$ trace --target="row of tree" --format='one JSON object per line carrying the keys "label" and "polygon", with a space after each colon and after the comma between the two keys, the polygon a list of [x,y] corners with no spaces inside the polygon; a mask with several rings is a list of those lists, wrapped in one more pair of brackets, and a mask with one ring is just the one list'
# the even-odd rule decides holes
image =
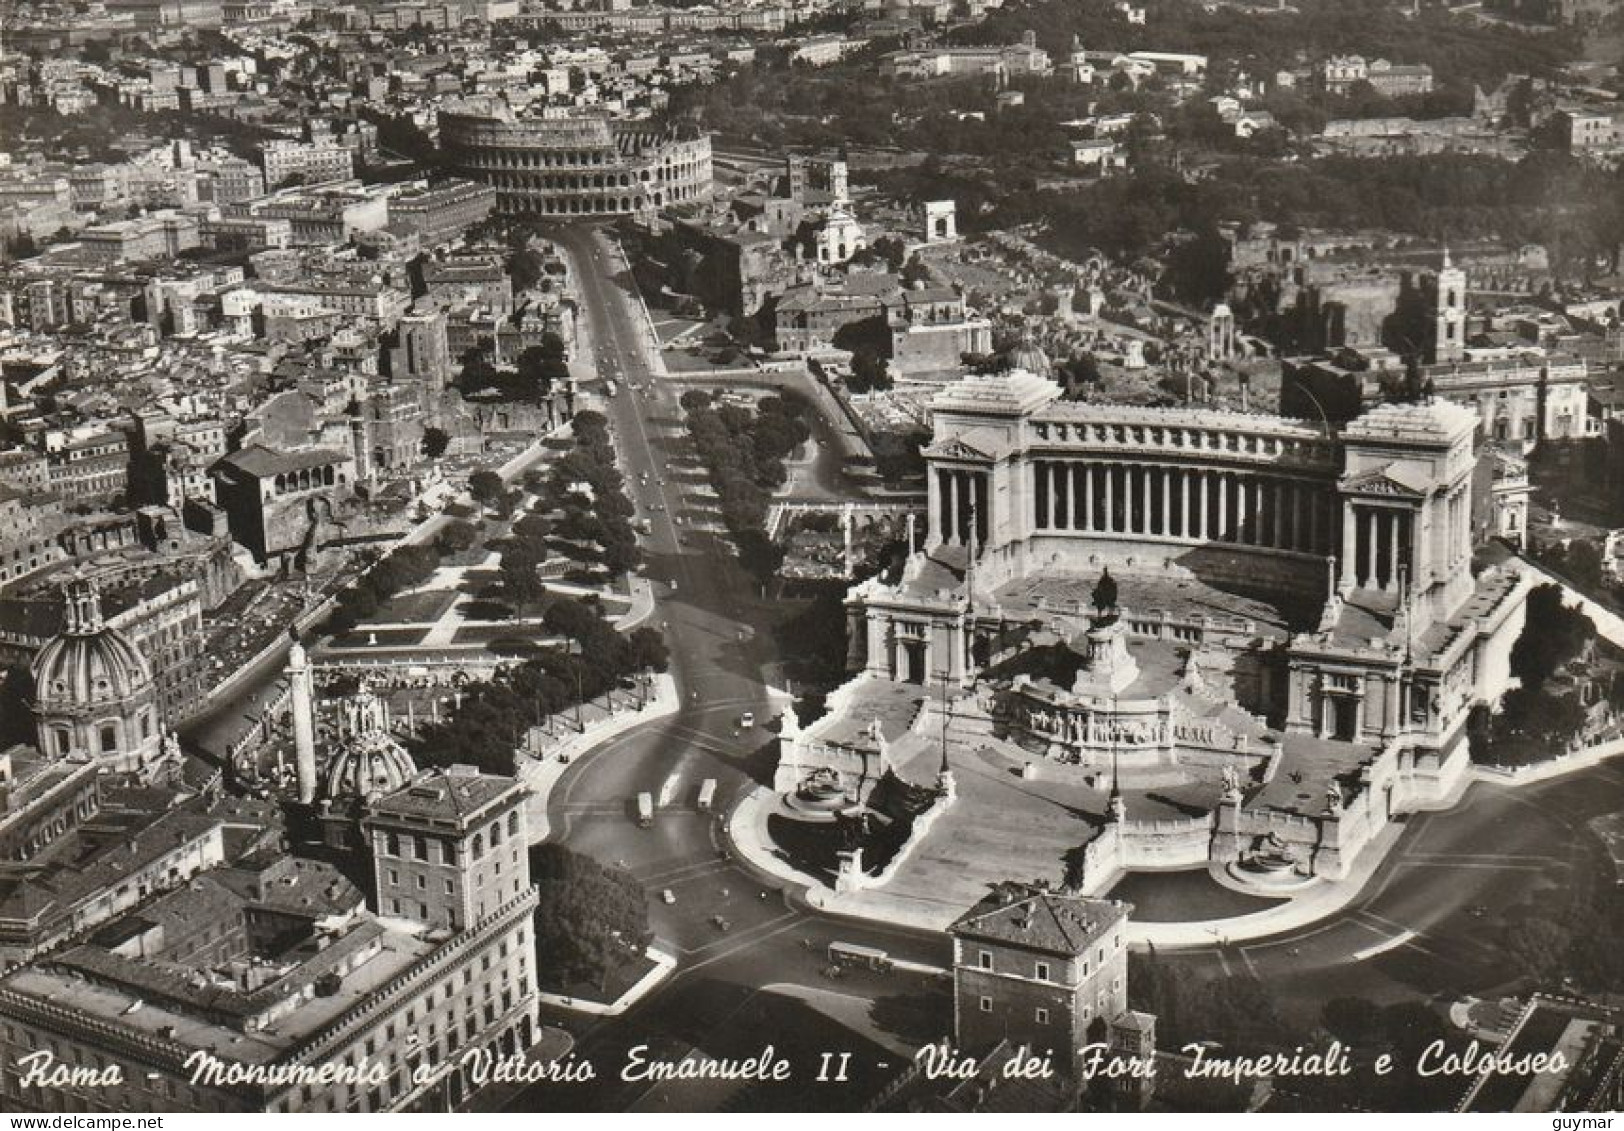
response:
{"label": "row of tree", "polygon": [[736,404],[718,403],[712,395],[692,389],[681,396],[687,428],[718,497],[722,520],[738,549],[741,564],[763,583],[782,565],[783,552],[765,534],[765,519],[773,491],[787,483],[786,457],[810,438],[806,404],[794,395],[764,397],[753,410]]}
{"label": "row of tree", "polygon": [[535,510],[550,515],[532,514],[516,523],[502,560],[504,585],[522,572],[532,574],[554,547],[583,564],[600,566],[613,577],[637,568],[643,558],[631,520],[636,510],[626,493],[624,478],[618,467],[606,416],[595,411],[577,412],[571,423],[574,446],[544,472],[529,472],[524,485],[539,497]]}
{"label": "row of tree", "polygon": [[617,688],[627,691],[627,680],[635,675],[665,671],[670,658],[660,632],[645,626],[623,636],[604,616],[595,598],[562,597],[550,601],[544,615],[548,628],[568,641],[563,648],[536,649],[522,662],[504,670],[493,679],[465,687],[459,706],[441,723],[424,730],[416,740],[413,752],[421,766],[473,765],[488,773],[513,774],[517,751],[528,729]]}

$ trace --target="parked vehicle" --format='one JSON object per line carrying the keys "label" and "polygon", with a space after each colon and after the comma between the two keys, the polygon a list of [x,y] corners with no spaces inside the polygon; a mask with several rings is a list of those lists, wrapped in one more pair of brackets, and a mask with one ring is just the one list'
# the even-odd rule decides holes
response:
{"label": "parked vehicle", "polygon": [[876,971],[888,971],[894,966],[886,951],[876,948],[855,944],[840,942],[832,942],[828,949],[828,956],[831,963],[837,968],[844,965],[864,965]]}

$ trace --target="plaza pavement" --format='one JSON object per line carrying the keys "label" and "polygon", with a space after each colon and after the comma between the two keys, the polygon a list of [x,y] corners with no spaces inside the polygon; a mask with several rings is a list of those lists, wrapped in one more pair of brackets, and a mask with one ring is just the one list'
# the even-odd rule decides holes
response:
{"label": "plaza pavement", "polygon": [[[742,798],[728,816],[724,829],[737,855],[753,870],[785,886],[791,898],[823,914],[929,930],[943,931],[985,892],[984,877],[966,886],[964,857],[934,859],[929,852],[931,841],[950,844],[957,854],[967,843],[978,852],[989,837],[1010,865],[996,878],[1024,880],[1049,877],[1028,876],[1033,861],[1049,858],[1049,847],[1030,853],[1031,835],[1038,826],[1023,813],[1018,819],[1005,812],[1003,820],[968,818],[968,823],[952,823],[953,811],[964,806],[963,795],[934,826],[926,840],[885,888],[839,893],[786,860],[767,835],[767,819],[781,808],[779,799],[770,789],[758,788]],[[1314,925],[1343,911],[1363,893],[1403,836],[1406,826],[1394,823],[1382,830],[1359,856],[1352,871],[1344,879],[1314,879],[1268,907],[1244,915],[1182,922],[1131,921],[1128,934],[1131,945],[1169,950],[1223,946],[1266,939]],[[1624,753],[1624,741],[1614,741],[1575,755],[1549,771],[1520,777],[1475,773],[1467,779],[1490,781],[1512,788],[1583,770]],[[1237,883],[1216,866],[1209,866],[1209,877],[1220,886],[1262,895]],[[1019,826],[1025,853],[1010,853],[1011,829]],[[921,858],[925,862],[911,884],[903,883]],[[1378,952],[1374,950],[1349,956],[1356,960]],[[966,780],[956,762],[956,778]]]}
{"label": "plaza pavement", "polygon": [[[606,714],[586,725],[583,730],[563,737],[556,743],[549,742],[534,752],[520,752],[518,775],[529,791],[527,802],[527,819],[531,844],[540,844],[552,833],[547,810],[551,792],[559,779],[577,757],[590,753],[619,734],[648,722],[674,714],[679,709],[680,699],[672,675],[662,673],[654,678],[651,696],[643,708]],[[535,736],[539,728],[532,728],[531,737]]]}

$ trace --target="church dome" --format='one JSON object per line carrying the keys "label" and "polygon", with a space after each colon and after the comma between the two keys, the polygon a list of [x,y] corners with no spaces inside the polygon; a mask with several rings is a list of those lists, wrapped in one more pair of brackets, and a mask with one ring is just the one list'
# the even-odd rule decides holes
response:
{"label": "church dome", "polygon": [[400,790],[416,776],[417,768],[407,751],[388,734],[387,708],[364,683],[356,696],[342,704],[339,749],[327,766],[320,795],[331,801],[363,800]]}
{"label": "church dome", "polygon": [[91,710],[128,701],[151,692],[154,678],[149,664],[128,637],[102,620],[98,592],[90,585],[78,585],[67,594],[66,627],[37,653],[32,665],[36,691],[36,707],[42,713],[54,713],[77,708]]}
{"label": "church dome", "polygon": [[1047,379],[1053,376],[1053,365],[1047,354],[1030,335],[1023,335],[1019,342],[1009,350],[1005,357],[1007,367],[1012,370],[1022,370]]}

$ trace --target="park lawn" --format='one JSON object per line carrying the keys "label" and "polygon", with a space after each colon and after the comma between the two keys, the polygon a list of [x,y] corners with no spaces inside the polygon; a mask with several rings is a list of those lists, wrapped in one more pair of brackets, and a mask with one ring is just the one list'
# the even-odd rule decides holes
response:
{"label": "park lawn", "polygon": [[665,366],[670,371],[682,373],[704,373],[719,370],[729,370],[751,367],[748,358],[742,354],[732,361],[724,363],[712,360],[709,350],[703,351],[700,356],[695,356],[686,349],[665,349],[662,354]]}
{"label": "park lawn", "polygon": [[399,595],[380,606],[374,614],[364,620],[361,624],[412,623],[433,624],[456,602],[459,595],[455,590],[437,590],[433,591]]}
{"label": "park lawn", "polygon": [[458,645],[487,644],[497,640],[510,639],[543,643],[557,639],[539,624],[525,624],[516,622],[512,624],[466,626],[458,629],[453,638],[453,643]]}
{"label": "park lawn", "polygon": [[383,647],[387,646],[400,647],[420,644],[429,628],[368,629],[363,626],[352,632],[336,638],[332,641],[332,645],[339,648],[362,648],[370,646]]}

